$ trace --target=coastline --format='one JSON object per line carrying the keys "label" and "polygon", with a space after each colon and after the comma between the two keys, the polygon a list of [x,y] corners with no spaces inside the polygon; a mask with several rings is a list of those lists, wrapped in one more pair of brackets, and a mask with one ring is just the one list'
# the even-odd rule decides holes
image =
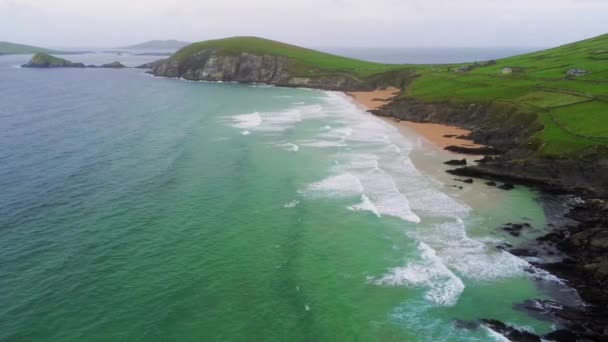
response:
{"label": "coastline", "polygon": [[[603,227],[608,226],[608,201],[600,199],[601,195],[575,189],[560,189],[525,176],[507,177],[489,172],[474,172],[479,168],[484,168],[484,162],[477,166],[442,170],[453,176],[472,177],[478,180],[505,181],[530,186],[537,189],[540,195],[539,202],[549,214],[553,210],[552,221],[547,222],[546,234],[526,242],[513,246],[508,244],[495,247],[524,259],[530,258],[537,260],[531,264],[562,279],[579,294],[584,304],[575,305],[567,299],[556,297],[557,302],[551,300],[532,298],[522,303],[513,304],[532,315],[538,315],[555,323],[557,329],[543,337],[560,341],[572,341],[581,339],[602,340],[608,335],[608,317],[606,313],[607,295],[603,289],[607,286],[608,266],[605,256],[608,251],[608,235]],[[383,112],[383,104],[394,102],[394,96],[386,97],[387,91],[372,91],[365,95],[359,93],[346,93],[360,105],[401,130],[406,134],[414,130],[437,148],[443,150],[447,145],[459,145],[466,148],[484,147],[469,140],[444,136],[456,134],[475,137],[479,130],[470,131],[453,126],[435,123],[421,123],[404,120]],[[484,320],[486,325],[491,325],[496,331],[514,341],[529,341],[518,337],[526,332],[499,321]],[[496,230],[508,231],[519,224],[505,222],[496,226]],[[534,340],[542,340],[536,335],[527,335]],[[556,212],[555,205],[555,201],[560,203]],[[379,100],[370,102],[370,98]],[[415,107],[407,111],[416,111]],[[445,181],[449,177],[441,177]],[[556,197],[555,192],[562,195]]]}
{"label": "coastline", "polygon": [[[416,122],[391,118],[382,118],[399,129],[407,131],[413,130],[438,147],[444,149],[449,146],[455,146],[465,148],[481,148],[486,146],[472,142],[468,137],[472,132],[469,130],[454,126],[436,123]],[[401,90],[393,87],[389,87],[385,89],[379,89],[371,91],[344,92],[349,96],[357,103],[369,111],[374,111],[378,110],[393,99]]]}

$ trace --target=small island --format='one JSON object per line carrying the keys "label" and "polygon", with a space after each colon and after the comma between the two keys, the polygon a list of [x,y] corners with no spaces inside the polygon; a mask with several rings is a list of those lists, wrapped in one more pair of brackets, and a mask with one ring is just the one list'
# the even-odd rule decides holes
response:
{"label": "small island", "polygon": [[35,68],[83,68],[86,66],[82,63],[74,63],[65,59],[53,56],[46,53],[36,53],[32,58],[27,64],[22,65],[22,67]]}
{"label": "small island", "polygon": [[99,66],[95,65],[86,65],[82,63],[77,63],[61,58],[50,55],[46,53],[36,53],[28,63],[22,65],[22,67],[29,68],[102,68],[121,69],[127,67],[117,61],[110,63],[103,64]]}

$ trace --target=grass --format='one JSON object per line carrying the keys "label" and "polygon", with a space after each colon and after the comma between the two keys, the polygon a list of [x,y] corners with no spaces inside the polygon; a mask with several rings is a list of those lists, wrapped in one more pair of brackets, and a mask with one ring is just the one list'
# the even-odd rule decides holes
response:
{"label": "grass", "polygon": [[26,45],[7,42],[0,42],[0,55],[7,54],[23,54],[46,53],[50,53],[61,54],[66,52],[64,52],[38,47]]}
{"label": "grass", "polygon": [[271,40],[254,37],[236,37],[223,39],[211,40],[192,44],[178,51],[174,56],[177,60],[183,60],[203,49],[214,48],[220,55],[238,55],[243,52],[289,57],[292,62],[291,70],[295,76],[305,77],[319,74],[340,72],[347,73],[360,77],[364,77],[405,67],[404,65],[381,64],[333,55]]}
{"label": "grass", "polygon": [[[462,72],[455,71],[461,65],[400,65],[376,63],[338,56],[292,45],[255,37],[236,37],[195,43],[181,49],[172,58],[182,61],[203,50],[212,48],[220,55],[235,56],[244,53],[263,55],[284,56],[290,58],[289,71],[293,76],[310,77],[343,73],[347,73],[363,81],[389,80],[393,82],[405,78],[411,81],[401,95],[431,102],[478,103],[516,108],[512,113],[534,115],[545,128],[523,143],[534,142],[533,146],[539,146],[537,153],[548,155],[574,155],[592,147],[608,145],[608,34],[590,39],[542,51],[497,60],[493,65],[474,64],[472,71]],[[587,71],[586,75],[568,79],[567,71],[571,69],[583,69]],[[512,68],[513,74],[502,74],[503,68]]]}
{"label": "grass", "polygon": [[[479,102],[483,103],[506,102],[518,107],[523,111],[537,115],[538,121],[544,125],[544,130],[529,139],[540,141],[538,153],[549,155],[574,155],[591,147],[608,145],[608,59],[598,58],[608,56],[608,34],[591,39],[543,51],[497,60],[496,64],[477,67],[469,72],[430,72],[423,69],[419,71],[419,76],[406,91],[404,95],[431,101]],[[566,79],[569,69],[585,69],[589,74],[571,79]],[[507,67],[517,71],[512,74],[502,74],[502,70]]]}

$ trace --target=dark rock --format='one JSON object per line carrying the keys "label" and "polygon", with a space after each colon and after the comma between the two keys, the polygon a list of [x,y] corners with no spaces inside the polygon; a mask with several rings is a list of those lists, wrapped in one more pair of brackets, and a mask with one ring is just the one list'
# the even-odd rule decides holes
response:
{"label": "dark rock", "polygon": [[511,341],[520,342],[539,342],[542,340],[539,336],[529,332],[517,329],[513,327],[508,326],[502,322],[497,320],[491,319],[481,319],[482,323],[492,330],[497,332],[504,336]]}
{"label": "dark rock", "polygon": [[506,242],[496,246],[497,249],[502,250],[506,250],[512,247],[513,247],[510,243]]}
{"label": "dark rock", "polygon": [[459,181],[465,183],[470,184],[474,183],[473,179],[454,179],[455,181]]}
{"label": "dark rock", "polygon": [[531,226],[528,224],[514,224],[510,223],[506,225],[499,228],[503,230],[514,236],[520,236],[521,232],[524,228],[525,227],[529,228]]}
{"label": "dark rock", "polygon": [[498,186],[499,189],[506,190],[510,190],[514,189],[514,185],[510,183],[505,183],[502,185]]}
{"label": "dark rock", "polygon": [[490,181],[485,183],[486,185],[495,187],[497,184],[497,183],[493,181]]}
{"label": "dark rock", "polygon": [[462,159],[460,160],[451,160],[444,162],[444,164],[449,165],[465,165],[467,164],[467,160],[466,159]]}
{"label": "dark rock", "polygon": [[451,152],[462,154],[479,155],[496,155],[501,152],[491,147],[466,147],[462,146],[450,145],[443,149]]}
{"label": "dark rock", "polygon": [[561,330],[556,330],[548,334],[544,335],[544,339],[546,340],[560,342],[574,342],[579,341],[580,336],[577,334],[571,331],[563,329],[559,329]]}
{"label": "dark rock", "polygon": [[480,159],[474,161],[478,163],[483,163],[490,162],[494,160],[495,160],[495,158],[491,156],[487,155]]}
{"label": "dark rock", "polygon": [[442,136],[448,138],[453,138],[457,136],[458,135],[452,134],[447,134],[445,135]]}
{"label": "dark rock", "polygon": [[525,257],[533,257],[538,255],[538,252],[536,251],[524,248],[513,248],[515,249],[510,249],[509,252],[510,253],[516,256]]}

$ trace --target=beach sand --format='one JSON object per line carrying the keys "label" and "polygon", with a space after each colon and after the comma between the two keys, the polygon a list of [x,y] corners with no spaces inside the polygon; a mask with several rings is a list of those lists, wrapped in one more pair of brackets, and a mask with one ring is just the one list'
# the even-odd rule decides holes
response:
{"label": "beach sand", "polygon": [[[401,129],[410,130],[414,130],[441,149],[451,145],[465,147],[482,147],[482,145],[475,144],[471,140],[456,138],[459,136],[468,135],[471,131],[453,126],[433,123],[420,123],[389,118],[385,118],[387,122],[391,123]],[[346,93],[350,96],[358,103],[369,110],[373,110],[378,109],[398,93],[400,90],[396,88],[388,88],[386,89],[380,89],[372,91],[352,92]]]}

